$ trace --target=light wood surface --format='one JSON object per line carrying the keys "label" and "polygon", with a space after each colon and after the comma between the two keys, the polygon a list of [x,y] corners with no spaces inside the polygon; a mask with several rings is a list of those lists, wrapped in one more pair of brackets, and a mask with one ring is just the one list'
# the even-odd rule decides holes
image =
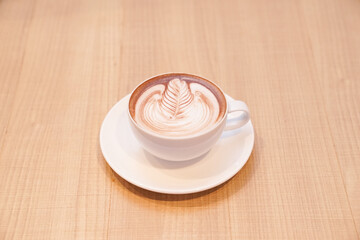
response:
{"label": "light wood surface", "polygon": [[[360,227],[360,0],[310,0],[290,1],[286,0],[194,1],[138,0],[0,0],[0,239],[359,239]],[[171,71],[192,73],[214,80],[230,95],[248,103],[256,133],[254,150],[247,164],[234,178],[217,188],[201,193],[186,195],[165,195],[148,192],[130,184],[116,175],[105,162],[99,147],[99,127],[108,110],[141,81],[153,75]]]}

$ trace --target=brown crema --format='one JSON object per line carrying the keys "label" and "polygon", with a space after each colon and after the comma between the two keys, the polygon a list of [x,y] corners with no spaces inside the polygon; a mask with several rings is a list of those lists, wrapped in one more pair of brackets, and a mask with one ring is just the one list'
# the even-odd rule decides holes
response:
{"label": "brown crema", "polygon": [[226,100],[221,90],[211,82],[203,78],[188,74],[165,74],[150,79],[142,83],[136,88],[131,96],[129,103],[129,111],[132,118],[135,122],[143,128],[165,136],[178,137],[188,136],[202,132],[209,129],[224,117],[226,109]]}

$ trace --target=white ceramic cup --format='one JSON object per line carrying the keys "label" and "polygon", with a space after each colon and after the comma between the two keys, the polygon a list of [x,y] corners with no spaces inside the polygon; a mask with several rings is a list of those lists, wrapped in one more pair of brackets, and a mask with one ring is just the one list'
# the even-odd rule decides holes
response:
{"label": "white ceramic cup", "polygon": [[202,132],[186,136],[175,137],[165,136],[145,129],[136,122],[131,115],[128,106],[128,114],[131,128],[136,138],[145,150],[151,154],[161,159],[172,161],[183,161],[193,159],[202,156],[210,150],[219,139],[223,132],[240,128],[246,124],[250,119],[250,114],[247,105],[243,102],[238,100],[226,99],[224,92],[214,83],[201,77],[183,73],[171,73],[169,74],[159,75],[146,80],[138,85],[131,94],[130,99],[136,89],[147,82],[159,77],[173,75],[175,76],[182,75],[190,77],[195,77],[213,85],[220,90],[223,99],[226,103],[226,108],[224,116],[210,128]]}

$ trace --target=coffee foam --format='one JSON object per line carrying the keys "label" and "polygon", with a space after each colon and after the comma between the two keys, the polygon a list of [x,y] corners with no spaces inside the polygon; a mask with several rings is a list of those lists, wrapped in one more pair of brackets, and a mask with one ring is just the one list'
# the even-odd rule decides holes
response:
{"label": "coffee foam", "polygon": [[210,128],[219,120],[222,115],[217,97],[206,87],[196,82],[181,80],[181,78],[175,78],[171,80],[158,83],[151,86],[141,93],[136,101],[133,119],[144,128],[165,136],[184,136],[198,133]]}

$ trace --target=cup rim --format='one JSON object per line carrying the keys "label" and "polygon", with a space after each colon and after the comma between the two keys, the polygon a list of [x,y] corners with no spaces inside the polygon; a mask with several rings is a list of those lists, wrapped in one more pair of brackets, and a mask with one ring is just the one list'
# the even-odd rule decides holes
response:
{"label": "cup rim", "polygon": [[[210,132],[217,128],[227,117],[228,111],[228,104],[226,96],[223,90],[215,83],[203,77],[197,75],[186,73],[172,72],[168,72],[166,73],[158,74],[151,77],[141,82],[134,88],[130,94],[130,97],[127,106],[127,112],[129,117],[132,122],[137,128],[138,129],[144,132],[149,135],[151,135],[155,137],[167,140],[183,140],[190,139],[198,137],[205,135]],[[134,92],[143,84],[148,81],[150,81],[155,78],[158,77],[164,76],[168,76],[169,75],[186,75],[186,76],[199,78],[203,80],[208,82],[213,85],[219,90],[225,101],[225,112],[221,119],[217,122],[210,128],[204,131],[203,131],[185,136],[168,136],[162,135],[144,128],[135,121],[130,113],[130,101],[132,97]]]}

